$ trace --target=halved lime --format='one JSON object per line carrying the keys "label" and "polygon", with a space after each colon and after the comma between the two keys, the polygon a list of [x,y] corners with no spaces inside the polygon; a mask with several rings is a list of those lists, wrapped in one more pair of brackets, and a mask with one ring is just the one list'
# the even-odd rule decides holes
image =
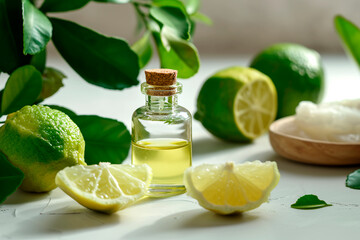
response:
{"label": "halved lime", "polygon": [[202,87],[197,100],[197,111],[195,115],[195,119],[199,120],[208,131],[220,138],[231,141],[238,141],[243,142],[250,141],[260,136],[267,131],[270,125],[275,118],[277,110],[277,102],[276,89],[270,78],[258,71],[254,69],[243,67],[231,67],[218,72],[207,80]]}

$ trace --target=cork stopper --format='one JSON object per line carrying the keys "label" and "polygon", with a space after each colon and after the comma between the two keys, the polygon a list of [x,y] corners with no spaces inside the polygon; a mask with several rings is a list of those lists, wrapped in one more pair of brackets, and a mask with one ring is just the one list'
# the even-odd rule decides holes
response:
{"label": "cork stopper", "polygon": [[145,70],[146,81],[149,85],[164,86],[174,85],[176,84],[177,72],[176,70],[168,69],[148,69],[150,70]]}
{"label": "cork stopper", "polygon": [[176,70],[168,69],[148,69],[150,70],[145,70],[146,82],[149,86],[147,87],[146,92],[147,95],[156,96],[169,96],[174,95],[177,93],[176,88],[177,90],[176,82],[177,76],[177,72]]}

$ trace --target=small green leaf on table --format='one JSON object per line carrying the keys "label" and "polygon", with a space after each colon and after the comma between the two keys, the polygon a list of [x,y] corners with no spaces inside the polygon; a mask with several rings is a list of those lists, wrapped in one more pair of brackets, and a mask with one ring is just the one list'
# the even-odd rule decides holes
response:
{"label": "small green leaf on table", "polygon": [[123,162],[129,153],[131,138],[130,134],[125,125],[117,120],[91,115],[83,115],[72,118],[82,132],[85,142],[85,160],[87,164],[97,164],[100,162],[109,162],[113,164],[119,164]]}
{"label": "small green leaf on table", "polygon": [[41,11],[46,12],[62,12],[80,9],[88,3],[91,1],[89,0],[45,0],[40,8]]}
{"label": "small green leaf on table", "polygon": [[29,54],[33,55],[40,52],[44,50],[52,35],[52,27],[51,23],[47,17],[30,2],[30,0],[22,0],[23,25],[23,42],[24,46],[23,51],[24,55]]}
{"label": "small green leaf on table", "polygon": [[310,194],[300,197],[295,203],[291,205],[292,208],[301,209],[315,209],[324,207],[329,206],[333,206],[330,204],[328,204],[324,201],[319,199],[316,195]]}
{"label": "small green leaf on table", "polygon": [[346,187],[352,188],[355,189],[360,189],[360,169],[357,170],[351,173],[347,176],[346,183]]}
{"label": "small green leaf on table", "polygon": [[142,38],[141,38],[136,42],[131,47],[134,52],[136,52],[139,58],[139,62],[140,68],[141,68],[145,67],[150,60],[152,55],[152,50],[150,38],[150,32],[146,32],[143,36]]}
{"label": "small green leaf on table", "polygon": [[42,89],[42,77],[40,71],[36,70],[34,66],[26,65],[15,70],[10,76],[6,83],[3,94],[1,104],[1,115],[9,114],[18,110],[26,105],[30,105],[34,103],[38,97]]}
{"label": "small green leaf on table", "polygon": [[20,170],[11,164],[7,159],[5,155],[1,152],[0,153],[0,203],[4,202],[8,196],[10,196],[21,184],[23,180],[24,176],[24,175],[21,170]]}
{"label": "small green leaf on table", "polygon": [[76,72],[89,83],[110,89],[114,89],[121,90],[138,84],[137,77],[139,73],[139,60],[137,54],[133,51],[125,40],[111,37],[107,37],[72,22],[54,18],[50,18],[53,25],[53,41],[57,49],[63,57]]}
{"label": "small green leaf on table", "polygon": [[360,47],[359,49],[360,41],[360,29],[354,24],[345,18],[341,16],[337,15],[334,20],[336,29],[345,47],[345,48],[356,61],[359,67],[360,67]]}

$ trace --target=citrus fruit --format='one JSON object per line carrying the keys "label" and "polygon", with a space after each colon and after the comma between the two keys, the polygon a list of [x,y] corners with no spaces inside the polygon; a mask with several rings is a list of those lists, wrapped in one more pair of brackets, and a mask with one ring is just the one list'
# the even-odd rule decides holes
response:
{"label": "citrus fruit", "polygon": [[251,62],[250,67],[254,68],[269,76],[274,83],[277,91],[278,99],[278,107],[277,118],[279,118],[295,114],[295,110],[300,101],[311,101],[316,103],[320,101],[322,97],[324,89],[324,71],[320,56],[316,51],[310,49],[300,45],[288,43],[274,44],[260,52]]}
{"label": "citrus fruit", "polygon": [[276,162],[262,162],[258,161],[248,162],[240,164],[235,164],[231,162],[220,164],[203,164],[196,167],[191,167],[185,171],[185,185],[189,196],[195,198],[202,207],[220,214],[230,214],[240,212],[244,212],[258,207],[263,203],[267,201],[271,191],[275,188],[280,178]]}
{"label": "citrus fruit", "polygon": [[80,164],[85,164],[84,157],[85,142],[79,128],[67,115],[62,112],[43,106],[26,106],[14,113],[8,115],[4,125],[0,129],[0,149],[7,157],[9,161],[23,172],[25,176],[20,188],[26,191],[35,192],[45,192],[56,188],[55,177],[58,171],[68,166]]}
{"label": "citrus fruit", "polygon": [[245,142],[250,141],[258,137],[268,130],[269,125],[272,123],[276,115],[277,107],[276,90],[270,78],[258,71],[254,69],[243,67],[231,67],[218,72],[205,81],[199,93],[197,100],[197,111],[194,117],[201,122],[206,129],[214,135],[225,140]]}
{"label": "citrus fruit", "polygon": [[81,166],[82,165],[68,167],[58,172],[56,179],[56,184],[67,194],[82,205],[90,209],[107,213],[113,213],[130,205],[139,199],[144,196],[151,181],[152,176],[151,169],[148,165],[144,164],[140,165],[133,165],[113,164],[101,162],[97,165]]}

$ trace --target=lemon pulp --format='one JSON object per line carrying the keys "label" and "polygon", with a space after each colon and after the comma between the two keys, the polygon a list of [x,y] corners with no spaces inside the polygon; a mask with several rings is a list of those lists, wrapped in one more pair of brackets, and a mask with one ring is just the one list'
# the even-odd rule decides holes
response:
{"label": "lemon pulp", "polygon": [[263,134],[268,128],[275,118],[276,114],[276,110],[277,100],[273,90],[269,86],[267,82],[256,80],[242,87],[237,94],[235,98],[234,110],[235,116],[235,121],[239,129],[241,129],[245,136],[253,139]]}
{"label": "lemon pulp", "polygon": [[254,161],[241,164],[235,164],[231,161],[224,164],[203,164],[196,167],[189,168],[185,173],[185,184],[189,195],[197,200],[202,207],[220,214],[231,214],[237,212],[244,212],[258,207],[263,203],[267,201],[270,193],[277,184],[280,178],[276,162],[267,162],[263,163],[259,161]]}
{"label": "lemon pulp", "polygon": [[150,183],[152,175],[150,166],[144,165],[139,165],[137,166],[121,164],[99,163],[99,165],[79,166],[68,167],[59,172],[58,173],[55,180],[57,185],[66,193],[82,205],[90,209],[107,213],[112,213],[124,208],[132,204],[144,196]]}

